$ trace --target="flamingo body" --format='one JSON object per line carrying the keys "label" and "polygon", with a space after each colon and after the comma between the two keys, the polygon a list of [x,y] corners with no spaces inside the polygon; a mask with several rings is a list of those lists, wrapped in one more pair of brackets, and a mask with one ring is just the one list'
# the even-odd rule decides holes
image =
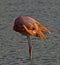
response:
{"label": "flamingo body", "polygon": [[19,17],[15,19],[14,27],[13,28],[15,31],[20,33],[26,36],[27,36],[28,41],[29,45],[29,49],[30,59],[32,59],[32,47],[30,39],[30,36],[36,36],[44,40],[47,40],[44,34],[43,35],[44,32],[51,33],[50,30],[45,27],[37,21],[34,19],[30,17],[26,16],[19,16]]}
{"label": "flamingo body", "polygon": [[44,32],[51,33],[51,32],[37,21],[30,17],[26,16],[22,16],[18,17],[15,21],[14,25],[14,29],[16,32],[20,32],[21,34],[26,35],[28,34],[32,36],[37,36],[43,39],[44,40],[46,40],[46,38],[43,33]]}

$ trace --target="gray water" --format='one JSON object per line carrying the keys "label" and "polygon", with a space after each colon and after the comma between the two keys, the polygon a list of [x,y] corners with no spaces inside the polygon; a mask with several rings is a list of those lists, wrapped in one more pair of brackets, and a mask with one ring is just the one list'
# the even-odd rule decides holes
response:
{"label": "gray water", "polygon": [[48,42],[46,42],[40,39],[35,37],[31,37],[33,48],[33,60],[31,65],[60,65],[60,0],[0,0],[0,65],[30,65],[29,56],[28,49],[28,45],[26,37],[14,31],[13,32],[13,27],[15,18],[19,17],[17,16],[26,15],[32,17],[37,20],[46,27],[51,30],[52,34],[46,34],[46,36],[48,40]]}

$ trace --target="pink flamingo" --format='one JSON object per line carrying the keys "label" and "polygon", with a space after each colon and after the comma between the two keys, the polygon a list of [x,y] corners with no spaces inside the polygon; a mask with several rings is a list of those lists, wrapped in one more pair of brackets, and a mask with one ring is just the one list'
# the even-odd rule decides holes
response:
{"label": "pink flamingo", "polygon": [[19,16],[19,17],[15,19],[15,20],[13,28],[15,31],[20,33],[26,36],[27,36],[28,43],[29,47],[29,50],[30,60],[32,60],[32,44],[30,38],[30,36],[36,36],[42,39],[47,41],[47,40],[44,34],[42,33],[44,32],[51,33],[50,30],[45,27],[39,23],[39,22],[32,18],[27,16]]}

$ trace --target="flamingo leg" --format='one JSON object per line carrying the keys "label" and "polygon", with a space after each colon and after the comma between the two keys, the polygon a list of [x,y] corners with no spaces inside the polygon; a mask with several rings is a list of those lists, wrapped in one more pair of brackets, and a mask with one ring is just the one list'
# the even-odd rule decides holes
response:
{"label": "flamingo leg", "polygon": [[30,60],[32,60],[32,45],[31,40],[29,35],[27,35],[28,44],[29,46],[29,50]]}

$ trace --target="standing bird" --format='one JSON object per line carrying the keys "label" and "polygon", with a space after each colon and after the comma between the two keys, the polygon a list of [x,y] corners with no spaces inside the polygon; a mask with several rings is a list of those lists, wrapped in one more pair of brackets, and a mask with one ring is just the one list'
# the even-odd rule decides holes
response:
{"label": "standing bird", "polygon": [[19,17],[15,19],[14,25],[13,28],[15,31],[20,33],[26,36],[27,36],[28,43],[29,47],[29,50],[30,60],[32,60],[32,44],[30,38],[30,36],[35,36],[40,38],[46,41],[47,41],[47,40],[44,34],[43,35],[44,32],[51,33],[50,30],[49,30],[39,23],[39,22],[32,18],[28,16],[19,16]]}

